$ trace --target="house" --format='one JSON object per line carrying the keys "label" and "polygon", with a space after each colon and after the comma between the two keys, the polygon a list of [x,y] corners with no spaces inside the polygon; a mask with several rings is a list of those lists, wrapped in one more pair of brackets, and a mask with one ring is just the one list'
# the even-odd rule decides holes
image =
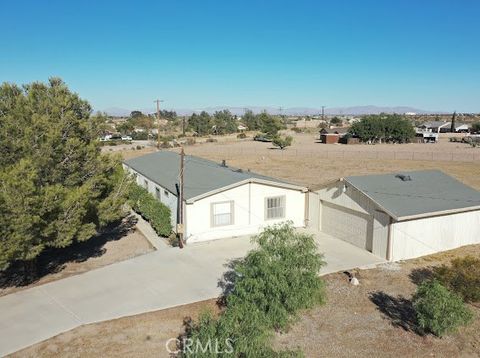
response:
{"label": "house", "polygon": [[345,127],[341,127],[337,128],[333,128],[329,129],[324,128],[319,131],[320,137],[320,142],[326,144],[334,144],[339,143],[341,142],[345,144],[349,144],[347,140],[341,141],[349,136],[345,136],[349,133],[349,128]]}
{"label": "house", "polygon": [[426,170],[403,173],[359,176],[354,176],[343,178],[310,193],[309,202],[308,226],[312,229],[320,231],[364,249],[382,258],[392,261],[408,259],[456,248],[464,245],[480,243],[480,193],[438,170]]}
{"label": "house", "polygon": [[[418,127],[421,131],[424,131],[436,133],[446,133],[451,132],[451,122],[437,121],[433,121],[431,122],[427,122]],[[455,125],[455,130],[453,130],[457,133],[466,133],[468,132],[470,128],[468,124],[456,122]]]}
{"label": "house", "polygon": [[418,128],[425,131],[428,131],[436,133],[442,133],[449,132],[451,127],[451,122],[437,121],[433,121],[429,122],[426,122],[419,126]]}
{"label": "house", "polygon": [[[305,227],[307,188],[285,182],[281,180],[230,167],[225,162],[221,163],[186,155],[184,161],[184,199],[183,203],[184,221],[184,237],[187,243],[258,233],[261,228],[278,222],[291,221],[295,227]],[[174,225],[178,222],[179,202],[178,188],[179,182],[180,154],[168,151],[160,151],[125,161],[124,168],[135,176],[137,184],[141,185],[159,200],[170,208],[172,215],[171,220]]]}

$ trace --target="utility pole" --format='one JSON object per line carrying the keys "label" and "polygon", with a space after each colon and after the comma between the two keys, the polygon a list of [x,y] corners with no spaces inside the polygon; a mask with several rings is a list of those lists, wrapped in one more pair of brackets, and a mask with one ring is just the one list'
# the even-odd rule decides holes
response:
{"label": "utility pole", "polygon": [[187,115],[183,116],[182,121],[182,132],[183,136],[185,136],[186,126],[186,116]]}
{"label": "utility pole", "polygon": [[179,201],[180,199],[179,212],[179,223],[177,229],[179,243],[179,247],[182,248],[184,247],[183,243],[184,233],[184,210],[183,212],[184,206],[184,149],[182,145],[180,155],[180,194]]}
{"label": "utility pole", "polygon": [[324,113],[325,106],[320,107],[322,108],[322,114],[321,114],[323,122],[325,119],[325,111]]}
{"label": "utility pole", "polygon": [[160,102],[165,102],[162,100],[158,99],[154,101],[156,103],[157,117],[157,146],[160,150],[160,136],[161,138],[160,131]]}

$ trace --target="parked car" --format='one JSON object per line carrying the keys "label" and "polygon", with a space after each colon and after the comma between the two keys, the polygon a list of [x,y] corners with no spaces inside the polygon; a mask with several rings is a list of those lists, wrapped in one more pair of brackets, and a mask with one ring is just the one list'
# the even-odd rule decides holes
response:
{"label": "parked car", "polygon": [[128,135],[125,135],[121,137],[121,140],[124,141],[132,141],[132,137]]}
{"label": "parked car", "polygon": [[253,141],[268,142],[272,142],[273,138],[271,135],[267,134],[257,134],[253,139],[255,140]]}

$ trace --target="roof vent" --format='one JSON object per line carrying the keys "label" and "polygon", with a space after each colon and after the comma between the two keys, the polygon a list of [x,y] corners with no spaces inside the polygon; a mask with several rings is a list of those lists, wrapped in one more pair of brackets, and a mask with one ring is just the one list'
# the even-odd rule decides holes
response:
{"label": "roof vent", "polygon": [[226,161],[224,158],[221,163],[222,168],[223,167],[227,167]]}
{"label": "roof vent", "polygon": [[398,174],[394,176],[397,178],[398,178],[403,181],[412,181],[412,178],[408,175]]}

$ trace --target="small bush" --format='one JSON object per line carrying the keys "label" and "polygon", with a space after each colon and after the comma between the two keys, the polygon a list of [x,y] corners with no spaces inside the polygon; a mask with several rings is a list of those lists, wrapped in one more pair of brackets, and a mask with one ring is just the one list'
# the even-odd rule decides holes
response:
{"label": "small bush", "polygon": [[196,144],[196,142],[195,138],[187,138],[186,141],[186,145],[192,145]]}
{"label": "small bush", "polygon": [[461,298],[447,289],[436,280],[431,280],[423,283],[419,286],[413,298],[413,306],[416,312],[419,327],[423,330],[430,332],[440,337],[447,333],[455,331],[459,326],[469,323],[472,318],[472,314],[465,305]]}
{"label": "small bush", "polygon": [[291,136],[280,137],[282,136],[275,136],[272,141],[273,145],[280,148],[282,150],[287,147],[292,145],[293,139]]}
{"label": "small bush", "polygon": [[156,199],[145,189],[133,183],[129,193],[128,202],[134,211],[138,213],[147,220],[159,236],[167,237],[172,233],[171,216],[170,209],[165,205]]}
{"label": "small bush", "polygon": [[213,138],[207,138],[206,141],[207,142],[211,143],[216,142],[217,142],[217,139]]}
{"label": "small bush", "polygon": [[463,298],[467,302],[476,302],[480,301],[480,259],[471,256],[467,256],[463,258],[457,258],[451,261],[451,266],[442,265],[442,266],[434,268],[434,277],[445,286]]}
{"label": "small bush", "polygon": [[246,134],[242,132],[243,133],[239,133],[237,136],[238,139],[243,139],[247,138],[247,135]]}
{"label": "small bush", "polygon": [[302,129],[298,127],[292,127],[291,130],[296,133],[301,133],[302,131]]}
{"label": "small bush", "polygon": [[[297,233],[291,224],[286,223],[269,227],[253,239],[258,247],[248,253],[246,257],[234,264],[232,272],[228,273],[227,288],[225,294],[226,310],[217,320],[209,313],[202,315],[197,323],[192,322],[187,328],[186,334],[194,343],[199,342],[204,346],[210,341],[219,342],[221,351],[227,350],[231,344],[233,351],[232,357],[302,356],[300,352],[275,352],[268,344],[268,340],[273,334],[274,330],[285,329],[299,310],[309,308],[316,304],[323,303],[325,299],[324,282],[318,275],[320,268],[325,264],[322,257],[318,252],[312,235]],[[199,355],[197,352],[188,356],[196,357],[200,356],[205,357],[216,356],[212,354]]]}
{"label": "small bush", "polygon": [[137,150],[141,150],[142,148],[142,146],[138,145],[136,147]]}

